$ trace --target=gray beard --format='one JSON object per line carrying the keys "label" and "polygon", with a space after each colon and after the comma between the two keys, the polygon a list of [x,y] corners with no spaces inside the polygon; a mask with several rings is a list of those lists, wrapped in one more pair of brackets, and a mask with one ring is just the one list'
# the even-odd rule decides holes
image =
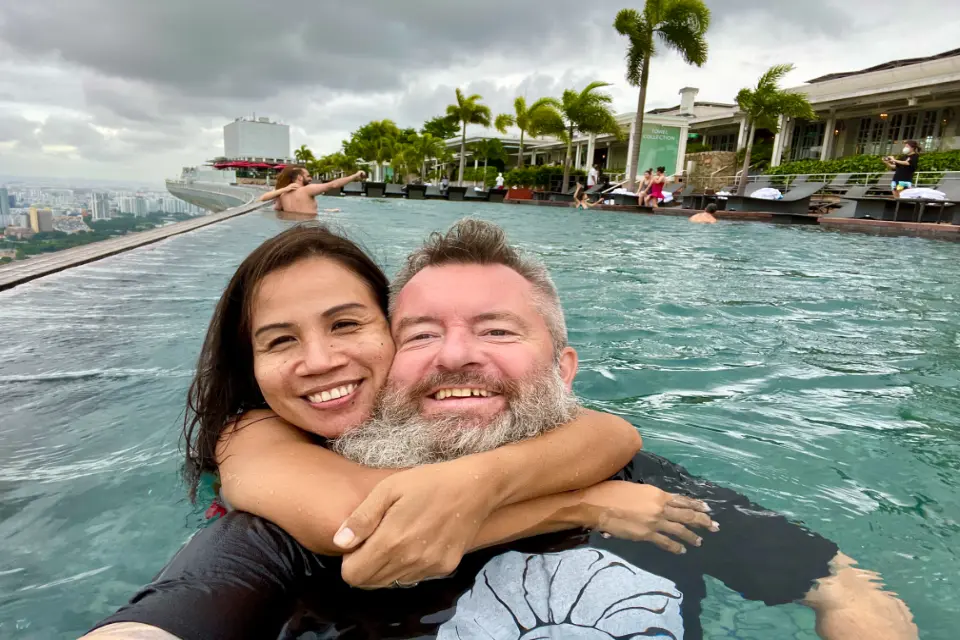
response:
{"label": "gray beard", "polygon": [[[349,460],[374,468],[405,468],[452,460],[463,456],[495,449],[501,446],[537,436],[573,419],[579,413],[575,395],[568,391],[557,367],[553,366],[521,382],[502,382],[469,372],[435,375],[422,382],[412,389],[402,390],[388,384],[380,394],[372,417],[357,428],[350,430],[331,442],[331,449]],[[479,386],[504,394],[508,407],[492,418],[483,418],[463,413],[455,413],[425,416],[420,413],[421,399],[436,386],[462,387]]]}

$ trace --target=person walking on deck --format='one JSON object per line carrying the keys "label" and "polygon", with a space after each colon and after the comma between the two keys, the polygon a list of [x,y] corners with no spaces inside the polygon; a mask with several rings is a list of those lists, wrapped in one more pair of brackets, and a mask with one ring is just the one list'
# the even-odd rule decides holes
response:
{"label": "person walking on deck", "polygon": [[902,191],[913,187],[914,183],[914,175],[917,169],[921,147],[916,140],[906,140],[902,149],[904,156],[900,159],[896,159],[892,156],[886,156],[883,160],[885,165],[889,168],[894,170],[894,175],[891,184],[891,188],[894,198],[899,198]]}

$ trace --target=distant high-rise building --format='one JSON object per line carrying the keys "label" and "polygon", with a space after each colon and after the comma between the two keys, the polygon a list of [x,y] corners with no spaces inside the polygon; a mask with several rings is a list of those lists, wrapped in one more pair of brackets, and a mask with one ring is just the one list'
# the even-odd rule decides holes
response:
{"label": "distant high-rise building", "polygon": [[48,209],[39,210],[35,207],[31,207],[29,211],[30,228],[36,233],[45,232],[50,232],[54,230],[54,218],[52,210]]}
{"label": "distant high-rise building", "polygon": [[147,215],[148,211],[148,203],[147,199],[142,196],[136,196],[134,203],[134,214],[138,217],[143,217]]}
{"label": "distant high-rise building", "polygon": [[110,218],[110,205],[108,195],[107,193],[97,192],[91,193],[91,205],[92,221],[105,220]]}
{"label": "distant high-rise building", "polygon": [[8,192],[6,188],[0,188],[0,227],[12,225],[12,218],[10,208],[10,201]]}
{"label": "distant high-rise building", "polygon": [[273,122],[268,118],[263,117],[256,119],[239,118],[223,127],[224,144],[224,154],[227,159],[272,163],[285,163],[289,160],[290,150],[290,136],[289,125]]}

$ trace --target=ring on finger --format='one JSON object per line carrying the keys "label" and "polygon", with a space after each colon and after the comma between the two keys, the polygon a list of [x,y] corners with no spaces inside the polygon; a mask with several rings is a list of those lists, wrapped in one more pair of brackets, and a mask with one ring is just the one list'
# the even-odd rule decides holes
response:
{"label": "ring on finger", "polygon": [[416,582],[408,583],[403,583],[398,580],[393,580],[393,586],[397,588],[410,588],[415,587],[420,583]]}

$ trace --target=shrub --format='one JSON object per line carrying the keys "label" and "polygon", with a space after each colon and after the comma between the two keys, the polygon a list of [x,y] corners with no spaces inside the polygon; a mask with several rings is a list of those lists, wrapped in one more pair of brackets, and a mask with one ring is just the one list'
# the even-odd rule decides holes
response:
{"label": "shrub", "polygon": [[[883,163],[880,156],[870,155],[856,155],[826,161],[814,160],[803,160],[785,163],[777,167],[772,167],[765,171],[767,175],[807,174],[872,173],[881,173],[889,170]],[[929,172],[960,171],[960,150],[940,152],[922,153],[918,165],[918,171]]]}
{"label": "shrub", "polygon": [[688,143],[686,150],[687,155],[688,154],[706,152],[713,151],[712,146],[706,143],[698,142],[694,143]]}

